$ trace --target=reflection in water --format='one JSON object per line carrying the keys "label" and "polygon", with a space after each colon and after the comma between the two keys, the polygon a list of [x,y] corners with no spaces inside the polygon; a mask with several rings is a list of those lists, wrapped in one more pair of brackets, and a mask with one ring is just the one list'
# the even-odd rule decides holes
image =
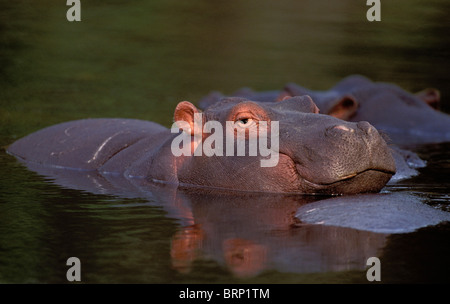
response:
{"label": "reflection in water", "polygon": [[224,258],[228,267],[236,276],[241,277],[253,276],[265,269],[267,262],[267,247],[248,240],[236,238],[226,239],[223,243]]}
{"label": "reflection in water", "polygon": [[[450,214],[430,207],[409,194],[395,193],[360,195],[324,199],[310,196],[294,196],[257,194],[219,193],[208,191],[194,191],[185,189],[177,190],[177,198],[184,200],[183,206],[191,206],[192,221],[194,225],[180,227],[172,240],[171,255],[173,268],[188,274],[195,260],[212,259],[226,266],[236,277],[251,277],[267,270],[295,273],[309,273],[357,270],[365,270],[368,257],[382,256],[389,236],[393,233],[406,233],[431,225],[435,225],[443,221],[450,221]],[[313,222],[308,216],[314,212]],[[300,214],[307,215],[304,222]]]}
{"label": "reflection in water", "polygon": [[170,253],[172,261],[173,268],[182,273],[189,273],[191,269],[193,261],[201,254],[202,244],[204,239],[204,235],[202,230],[197,224],[192,226],[187,226],[183,227],[177,231],[172,240]]}
{"label": "reflection in water", "polygon": [[[189,200],[197,230],[192,231],[190,226],[187,234],[184,227],[178,232],[185,237],[186,249],[192,252],[191,246],[195,240],[197,256],[190,256],[193,260],[203,258],[211,258],[227,266],[229,270],[237,276],[253,276],[265,270],[274,269],[283,272],[294,272],[301,273],[335,271],[356,269],[363,270],[368,257],[376,255],[385,243],[386,235],[346,228],[301,224],[294,216],[299,206],[309,203],[319,199],[309,196],[293,196],[260,194],[256,195],[229,193],[193,193],[189,191],[182,193],[184,197]],[[179,246],[180,242],[177,238],[175,243]],[[178,260],[173,262],[178,265]]]}
{"label": "reflection in water", "polygon": [[161,185],[150,183],[142,179],[130,180],[115,176],[103,176],[95,173],[45,168],[31,164],[29,167],[41,174],[49,176],[56,184],[97,194],[106,194],[132,198],[143,198],[163,207],[170,217],[177,218],[182,225],[172,238],[170,252],[172,267],[181,273],[189,273],[196,260],[212,259],[225,266],[238,277],[249,277],[254,276],[266,270],[301,273],[349,270],[363,270],[368,257],[376,256],[385,244],[386,234],[364,231],[348,228],[300,223],[295,216],[299,207],[322,199],[321,197],[294,195],[245,193],[202,189],[177,188],[169,185]]}

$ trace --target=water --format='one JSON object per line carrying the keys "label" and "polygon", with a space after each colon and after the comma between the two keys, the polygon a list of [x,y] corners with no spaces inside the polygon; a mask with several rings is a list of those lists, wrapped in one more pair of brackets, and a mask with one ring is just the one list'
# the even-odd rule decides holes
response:
{"label": "water", "polygon": [[[65,19],[67,6],[51,2],[0,1],[0,145],[5,146],[23,136],[46,126],[69,120],[91,117],[117,117],[147,119],[170,127],[174,108],[179,101],[188,100],[195,103],[212,89],[229,93],[245,85],[260,90],[280,89],[286,82],[295,82],[312,89],[326,89],[342,78],[353,73],[361,73],[375,80],[394,82],[411,91],[419,91],[426,87],[438,87],[442,95],[442,111],[450,112],[448,15],[449,5],[447,1],[382,1],[382,22],[372,23],[367,22],[365,1],[341,1],[337,4],[321,1],[286,1],[281,4],[265,1],[190,2],[173,0],[144,2],[98,1],[94,4],[82,0],[82,22],[70,23]],[[55,183],[49,178],[29,171],[2,150],[0,156],[0,283],[66,283],[67,258],[76,255],[82,262],[82,282],[92,283],[366,283],[364,260],[371,255],[380,257],[382,264],[382,282],[410,283],[421,282],[448,282],[449,224],[444,224],[399,234],[377,234],[346,228],[311,227],[298,224],[291,216],[299,207],[317,199],[312,197],[272,196],[231,197],[224,194],[200,194],[170,189],[111,195],[106,186],[94,193]],[[417,151],[428,163],[419,176],[386,187],[382,192],[409,193],[436,209],[449,212],[449,144],[418,146]]]}

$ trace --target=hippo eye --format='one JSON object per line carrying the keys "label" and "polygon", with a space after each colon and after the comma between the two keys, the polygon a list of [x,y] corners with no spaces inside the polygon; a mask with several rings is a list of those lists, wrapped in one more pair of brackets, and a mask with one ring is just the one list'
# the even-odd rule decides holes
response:
{"label": "hippo eye", "polygon": [[250,118],[241,118],[237,120],[236,119],[236,124],[240,127],[246,128],[250,126],[254,123],[254,120]]}

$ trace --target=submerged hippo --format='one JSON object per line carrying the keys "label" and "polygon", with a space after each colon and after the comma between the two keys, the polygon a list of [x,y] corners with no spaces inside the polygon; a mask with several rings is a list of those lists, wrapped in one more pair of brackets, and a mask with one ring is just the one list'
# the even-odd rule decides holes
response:
{"label": "submerged hippo", "polygon": [[[140,179],[180,185],[219,188],[248,191],[336,194],[348,194],[380,191],[395,172],[395,163],[384,140],[373,126],[366,122],[346,122],[331,116],[319,114],[315,103],[307,95],[285,99],[280,102],[256,102],[241,98],[227,98],[206,109],[202,114],[201,125],[211,121],[217,121],[224,125],[228,121],[234,122],[237,127],[246,128],[246,125],[257,125],[265,120],[269,125],[279,122],[279,134],[268,134],[269,138],[279,135],[279,157],[276,166],[261,167],[261,161],[265,156],[224,156],[188,155],[174,156],[172,144],[181,134],[172,134],[171,130],[153,122],[128,119],[87,119],[58,124],[33,133],[13,143],[7,151],[35,170],[36,166],[59,170],[81,170],[105,176],[121,176],[128,180]],[[201,112],[189,102],[182,102],[177,105],[174,115],[175,121],[185,121],[191,126],[195,124],[195,115]],[[190,144],[194,147],[199,144],[195,136],[189,136]],[[205,142],[213,133],[203,133],[201,142]]]}
{"label": "submerged hippo", "polygon": [[[317,105],[321,113],[331,115],[347,121],[367,121],[381,131],[389,135],[392,142],[401,145],[436,143],[450,141],[450,116],[437,110],[439,106],[440,94],[436,89],[426,89],[416,94],[409,93],[396,85],[382,82],[374,82],[364,76],[353,75],[344,79],[327,91],[313,91],[292,83],[286,85],[282,91],[255,92],[250,89],[245,88],[233,93],[232,96],[238,96],[260,101],[278,101],[288,96],[294,96],[309,95]],[[200,107],[205,108],[219,100],[224,96],[218,92],[212,92],[200,101]]]}

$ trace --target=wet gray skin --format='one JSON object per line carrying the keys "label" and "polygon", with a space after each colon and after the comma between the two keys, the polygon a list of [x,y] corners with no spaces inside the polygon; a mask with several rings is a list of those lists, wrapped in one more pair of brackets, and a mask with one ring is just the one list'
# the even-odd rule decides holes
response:
{"label": "wet gray skin", "polygon": [[[395,163],[384,140],[373,126],[366,122],[347,122],[328,115],[317,114],[318,110],[312,99],[306,96],[285,99],[281,102],[256,102],[241,98],[226,99],[205,110],[203,114],[203,124],[212,120],[218,121],[224,125],[226,121],[238,122],[242,125],[251,122],[267,121],[270,127],[272,122],[279,121],[279,161],[275,167],[261,167],[262,156],[173,156],[171,149],[172,141],[180,134],[172,134],[169,129],[152,122],[126,119],[92,119],[73,121],[49,127],[31,134],[15,142],[8,148],[8,152],[27,164],[61,170],[79,170],[95,172],[99,174],[121,176],[127,179],[137,178],[192,187],[206,187],[250,191],[327,194],[349,194],[380,191],[395,172]],[[175,110],[174,118],[193,124],[194,114],[200,111],[189,102],[180,102]],[[203,133],[203,141],[212,134]],[[270,144],[273,134],[268,134]]]}

